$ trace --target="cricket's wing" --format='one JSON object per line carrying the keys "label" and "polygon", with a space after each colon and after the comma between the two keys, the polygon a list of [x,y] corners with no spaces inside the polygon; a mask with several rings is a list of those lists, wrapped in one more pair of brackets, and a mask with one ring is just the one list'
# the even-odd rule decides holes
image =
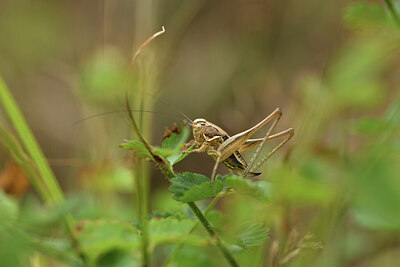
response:
{"label": "cricket's wing", "polygon": [[248,139],[237,151],[240,153],[242,153],[248,150],[261,144],[264,139],[262,138],[258,138],[260,139]]}
{"label": "cricket's wing", "polygon": [[247,130],[233,136],[232,136],[222,143],[218,149],[222,161],[224,160],[240,148],[253,134],[269,121],[275,117],[281,115],[281,113],[280,109],[276,109],[275,111],[268,116],[263,120],[253,127]]}

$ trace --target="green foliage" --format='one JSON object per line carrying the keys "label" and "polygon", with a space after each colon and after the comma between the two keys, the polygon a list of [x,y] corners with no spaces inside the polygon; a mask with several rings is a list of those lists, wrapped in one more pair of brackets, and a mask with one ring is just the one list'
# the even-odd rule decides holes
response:
{"label": "green foliage", "polygon": [[[340,266],[386,264],[394,266],[399,262],[400,202],[400,118],[399,85],[400,25],[398,18],[400,1],[355,1],[345,6],[336,0],[323,5],[316,1],[302,2],[292,1],[289,11],[286,3],[276,2],[277,28],[271,31],[266,22],[276,16],[265,16],[266,5],[232,5],[241,14],[227,31],[204,30],[204,25],[213,25],[221,19],[203,24],[202,19],[216,16],[202,16],[211,11],[200,1],[184,1],[179,8],[162,4],[159,9],[161,15],[172,19],[173,33],[139,57],[131,67],[121,45],[128,35],[113,35],[125,22],[116,20],[121,13],[119,4],[104,4],[101,8],[105,23],[103,45],[87,44],[90,37],[79,35],[78,42],[84,51],[62,44],[65,40],[74,45],[74,28],[66,35],[59,19],[63,13],[59,6],[38,0],[38,5],[23,0],[20,6],[8,0],[0,12],[0,52],[4,61],[0,63],[4,76],[15,88],[9,89],[0,79],[0,100],[5,116],[0,118],[0,140],[19,168],[15,173],[5,169],[0,171],[0,185],[7,193],[0,192],[0,261],[3,266],[56,265],[80,266],[214,266],[235,265],[236,259],[244,266]],[[161,88],[186,88],[186,93],[166,91],[162,96],[167,96],[190,114],[197,112],[191,105],[196,105],[207,119],[207,108],[213,107],[212,121],[219,120],[229,132],[258,119],[270,104],[281,103],[284,114],[273,134],[290,127],[296,129],[295,137],[267,162],[263,175],[248,180],[236,175],[218,175],[214,182],[204,175],[188,172],[176,174],[171,167],[187,157],[181,150],[190,133],[190,128],[181,126],[158,145],[150,145],[151,154],[141,141],[127,139],[121,147],[135,152],[138,164],[132,166],[112,144],[125,132],[108,125],[97,124],[90,132],[79,131],[85,137],[76,144],[69,134],[58,135],[59,126],[52,123],[61,121],[68,126],[70,115],[56,116],[43,110],[26,118],[32,123],[45,122],[29,127],[10,92],[21,98],[22,110],[36,111],[31,104],[40,101],[46,106],[69,104],[68,99],[103,105],[105,110],[115,110],[109,105],[122,100],[126,88],[134,110],[152,110],[158,103],[144,97],[147,93],[158,93]],[[208,36],[205,51],[214,61],[193,54],[194,35],[190,34],[193,18]],[[159,135],[159,117],[135,116],[143,138]],[[43,206],[32,191],[27,191],[19,198],[9,196],[18,185],[17,173],[24,173],[48,206]],[[179,165],[183,170],[192,163],[207,174],[211,160],[202,162],[200,156]],[[168,181],[149,167],[149,162],[140,159],[153,159]],[[53,167],[68,195],[66,203],[53,173]],[[64,155],[68,166],[48,166],[47,157],[57,164]],[[140,41],[150,25],[142,25],[143,31],[135,31],[134,40]],[[73,94],[69,97],[53,99],[50,90]],[[185,49],[175,52],[180,36],[185,38]],[[339,7],[343,9],[345,32],[339,24]],[[86,111],[87,105],[78,106],[74,101],[73,109]],[[53,141],[64,138],[63,146],[55,147]],[[245,42],[232,42],[232,32]],[[157,119],[156,129],[152,131],[150,118]],[[44,154],[33,136],[31,127],[43,147]],[[220,70],[216,76],[201,75],[214,70]],[[177,61],[160,51],[180,56]],[[175,16],[165,13],[164,9],[178,11]],[[186,72],[174,75],[181,64]],[[82,25],[81,20],[71,20],[70,25]],[[280,140],[272,140],[266,145],[272,147]],[[138,10],[151,10],[139,3]],[[70,214],[82,221],[76,225]],[[64,51],[60,55],[53,57],[56,51]],[[218,46],[212,41],[217,35]],[[13,66],[22,68],[14,73]],[[77,56],[68,60],[69,53]],[[7,157],[0,148],[2,159]],[[100,31],[94,30],[96,40]],[[167,65],[174,61],[174,69]],[[76,159],[80,154],[88,157]],[[79,151],[68,150],[78,147]]]}
{"label": "green foliage", "polygon": [[23,266],[28,265],[30,258],[37,254],[42,255],[57,261],[76,266],[80,266],[80,261],[74,252],[72,242],[65,238],[52,237],[50,238],[44,237],[60,224],[67,211],[61,207],[54,207],[50,209],[43,209],[43,207],[33,207],[32,203],[27,203],[21,207],[21,203],[6,195],[0,189],[0,262],[11,267]]}
{"label": "green foliage", "polygon": [[[84,220],[77,227],[78,235],[77,237],[79,242],[80,248],[86,259],[93,264],[98,260],[100,256],[117,251],[121,251],[127,253],[137,250],[140,246],[140,240],[137,231],[130,223],[113,220]],[[132,261],[136,261],[134,259],[132,254]]]}
{"label": "green foliage", "polygon": [[110,104],[113,99],[116,100],[123,98],[123,90],[116,90],[116,88],[124,88],[128,80],[128,77],[126,72],[127,64],[117,50],[104,48],[100,51],[97,51],[86,63],[81,73],[81,85],[80,87],[82,95],[91,102],[99,104],[100,103],[105,103]]}
{"label": "green foliage", "polygon": [[228,175],[222,178],[227,188],[234,189],[234,192],[241,194],[245,194],[261,200],[266,201],[271,198],[271,187],[269,183],[264,181],[253,181],[234,175]]}
{"label": "green foliage", "polygon": [[[377,118],[364,118],[355,122],[355,124],[352,130],[356,133],[358,134],[369,135],[376,135],[383,132],[384,131],[390,127],[390,124]],[[397,127],[399,126],[394,126]]]}
{"label": "green foliage", "polygon": [[335,101],[334,105],[344,108],[355,108],[357,109],[371,107],[381,103],[385,96],[382,93],[386,88],[379,78],[385,66],[386,62],[389,58],[386,43],[381,40],[370,40],[366,41],[361,39],[353,42],[343,49],[341,53],[328,72],[328,84],[331,90],[330,100]]}
{"label": "green foliage", "polygon": [[146,148],[144,144],[139,141],[135,140],[124,140],[124,143],[121,144],[120,147],[126,149],[133,150],[136,154],[136,156],[143,158],[147,158],[151,159],[152,158],[150,153]]}
{"label": "green foliage", "polygon": [[162,142],[162,149],[174,151],[170,154],[172,155],[167,156],[167,159],[171,165],[173,165],[184,159],[188,154],[180,152],[182,151],[182,147],[188,139],[190,132],[188,128],[181,125],[180,128],[180,132],[179,134],[174,132],[170,133],[172,134]]}
{"label": "green foliage", "polygon": [[[328,182],[311,179],[311,173],[316,170],[302,170],[305,171],[309,171],[308,175],[304,175],[297,170],[288,170],[284,168],[280,168],[274,171],[274,190],[273,190],[275,199],[279,199],[291,202],[296,205],[312,204],[317,205],[328,205],[335,198],[335,188],[330,184]],[[316,169],[320,167],[316,161],[313,161],[311,168],[315,168]]]}
{"label": "green foliage", "polygon": [[[123,257],[125,262],[135,263],[140,247],[140,230],[137,230],[132,224],[115,220],[102,220],[84,220],[77,226],[80,248],[89,262],[96,263],[107,261],[112,261],[108,258]],[[207,237],[194,234],[188,235],[189,230],[192,228],[195,222],[193,220],[181,218],[174,216],[169,216],[165,218],[159,217],[155,217],[150,220],[148,225],[150,236],[150,242],[149,246],[152,250],[157,246],[162,244],[181,243],[198,246],[203,246],[207,245],[211,242]]]}
{"label": "green foliage", "polygon": [[395,23],[388,12],[384,8],[383,6],[377,3],[369,2],[356,2],[349,5],[346,9],[344,17],[345,23],[352,28],[357,30],[360,29],[368,30],[377,29],[390,29],[394,30],[396,26]]}
{"label": "green foliage", "polygon": [[[161,147],[156,146],[152,146],[153,152],[154,154],[162,157],[167,159],[170,164],[173,165],[184,159],[188,154],[182,152],[182,147],[186,141],[190,133],[188,128],[181,125],[180,127],[179,134],[174,132],[169,136],[163,140]],[[152,159],[151,155],[147,149],[144,144],[139,141],[135,140],[125,140],[125,142],[119,146],[122,148],[132,150],[136,152],[138,157]]]}
{"label": "green foliage", "polygon": [[217,179],[212,183],[209,178],[201,174],[197,174],[186,172],[182,174],[177,174],[176,177],[171,180],[171,185],[169,189],[171,193],[173,193],[175,199],[181,202],[185,203],[199,200],[207,198],[214,196],[223,190],[223,184],[221,180]]}
{"label": "green foliage", "polygon": [[203,246],[207,245],[211,242],[208,237],[194,234],[188,235],[189,230],[192,228],[195,223],[193,220],[187,219],[180,219],[170,216],[170,217],[158,219],[159,218],[152,218],[149,223],[150,231],[150,246],[153,247],[165,243],[182,243],[190,245]]}
{"label": "green foliage", "polygon": [[[64,202],[64,197],[57,180],[46,159],[42,150],[39,145],[14,98],[0,75],[0,102],[4,108],[17,133],[20,140],[28,154],[39,174],[39,176],[32,176],[35,185],[44,184],[44,188],[39,191],[42,195],[41,196],[47,203],[56,204],[54,203],[60,204]],[[71,228],[72,220],[68,219]],[[15,150],[13,153],[18,154]],[[23,155],[23,152],[19,153]]]}
{"label": "green foliage", "polygon": [[[115,191],[124,192],[130,192],[134,189],[133,183],[132,174],[130,170],[125,166],[117,165],[104,164],[97,166],[89,173],[82,175],[83,181],[84,179],[83,185],[87,188],[89,188],[98,192],[117,192]],[[91,178],[96,177],[96,180]]]}
{"label": "green foliage", "polygon": [[189,136],[190,133],[188,128],[181,125],[180,130],[179,128],[179,133],[175,132],[172,132],[171,135],[164,139],[162,143],[162,148],[167,149],[169,149],[175,151],[180,151],[182,147],[182,146],[186,141]]}
{"label": "green foliage", "polygon": [[177,266],[185,266],[202,267],[206,266],[211,267],[215,267],[222,266],[216,262],[218,262],[216,258],[211,256],[212,252],[212,251],[204,249],[199,249],[198,247],[190,246],[184,246],[179,252],[174,259],[173,263]]}
{"label": "green foliage", "polygon": [[170,188],[170,192],[174,194],[174,198],[179,201],[185,203],[205,199],[214,196],[223,191],[230,189],[235,193],[248,195],[260,200],[265,201],[269,200],[271,197],[271,188],[269,183],[264,181],[253,181],[234,175],[228,175],[224,176],[218,175],[213,183],[209,178],[203,175],[186,172],[182,174],[177,174],[175,178],[172,179]]}
{"label": "green foliage", "polygon": [[0,220],[13,220],[17,218],[19,210],[18,204],[12,199],[6,196],[4,192],[1,189],[0,191]]}
{"label": "green foliage", "polygon": [[262,245],[264,242],[269,236],[268,234],[269,230],[268,228],[265,228],[263,224],[254,224],[250,225],[241,233],[238,236],[241,242],[238,245],[244,248],[248,248]]}

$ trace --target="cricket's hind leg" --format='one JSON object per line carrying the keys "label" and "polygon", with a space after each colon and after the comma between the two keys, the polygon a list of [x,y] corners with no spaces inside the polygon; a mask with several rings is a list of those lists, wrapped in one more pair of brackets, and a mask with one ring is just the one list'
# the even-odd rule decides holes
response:
{"label": "cricket's hind leg", "polygon": [[269,139],[271,133],[274,129],[279,121],[282,115],[282,113],[280,109],[278,108],[272,113],[268,116],[271,119],[275,117],[275,119],[269,129],[268,129],[266,134],[250,161],[249,164],[246,169],[242,175],[242,177],[246,177],[252,168],[257,157],[261,151],[261,150],[265,144]]}
{"label": "cricket's hind leg", "polygon": [[269,137],[268,140],[274,139],[283,136],[287,136],[287,138],[286,138],[279,144],[269,153],[261,160],[258,162],[252,171],[254,171],[258,169],[275,153],[285,144],[292,138],[294,134],[294,129],[292,128],[290,128],[286,130],[276,134]]}
{"label": "cricket's hind leg", "polygon": [[213,155],[214,153],[216,157],[216,161],[214,166],[213,169],[211,177],[211,181],[212,183],[215,179],[217,169],[219,164],[221,160],[221,154],[217,151],[216,150],[211,152]]}

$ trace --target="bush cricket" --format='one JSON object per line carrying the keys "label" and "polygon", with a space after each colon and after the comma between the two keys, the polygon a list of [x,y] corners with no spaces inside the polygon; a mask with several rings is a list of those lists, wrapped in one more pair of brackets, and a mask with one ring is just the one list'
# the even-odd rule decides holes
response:
{"label": "bush cricket", "polygon": [[[283,112],[278,108],[255,126],[247,130],[230,137],[225,131],[216,125],[204,119],[197,119],[192,122],[193,136],[195,138],[184,146],[189,147],[193,146],[193,150],[184,150],[183,153],[196,153],[205,152],[216,160],[211,177],[212,182],[214,180],[219,163],[221,162],[232,171],[244,177],[250,177],[259,175],[260,173],[254,172],[265,162],[294,135],[294,130],[291,128],[273,135],[270,135],[281,117]],[[265,143],[268,141],[283,136],[288,136],[279,144],[259,162],[252,171],[255,160]],[[254,133],[271,120],[274,120],[267,132],[264,138],[254,139],[249,139]],[[248,164],[240,154],[255,146],[259,146]]]}

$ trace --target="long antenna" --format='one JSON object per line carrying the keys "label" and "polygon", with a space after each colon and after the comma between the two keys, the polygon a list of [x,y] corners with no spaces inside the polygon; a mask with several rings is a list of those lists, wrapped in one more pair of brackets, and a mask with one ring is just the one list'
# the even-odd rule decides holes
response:
{"label": "long antenna", "polygon": [[[90,119],[102,116],[107,115],[118,113],[126,113],[129,111],[125,110],[117,110],[115,111],[110,111],[96,114],[85,117],[78,120],[72,123],[72,126],[74,126]],[[182,119],[172,114],[164,112],[153,111],[149,110],[130,110],[133,112],[139,112],[150,113],[168,116],[175,119],[181,120]]]}
{"label": "long antenna", "polygon": [[[184,113],[176,107],[173,105],[161,99],[158,99],[162,102],[167,105],[171,107],[183,116],[188,120],[189,120],[192,125],[193,123],[193,121]],[[147,93],[146,93],[144,94],[149,94]]]}
{"label": "long antenna", "polygon": [[[160,96],[146,92],[140,92],[142,93],[149,96],[156,98],[156,99],[164,104],[169,106],[179,113],[181,115],[186,119],[189,121],[190,121],[191,125],[193,124],[193,120],[192,120],[184,113],[178,108],[170,103],[161,99]],[[136,90],[130,90],[131,92]],[[167,112],[166,114],[168,114]]]}

